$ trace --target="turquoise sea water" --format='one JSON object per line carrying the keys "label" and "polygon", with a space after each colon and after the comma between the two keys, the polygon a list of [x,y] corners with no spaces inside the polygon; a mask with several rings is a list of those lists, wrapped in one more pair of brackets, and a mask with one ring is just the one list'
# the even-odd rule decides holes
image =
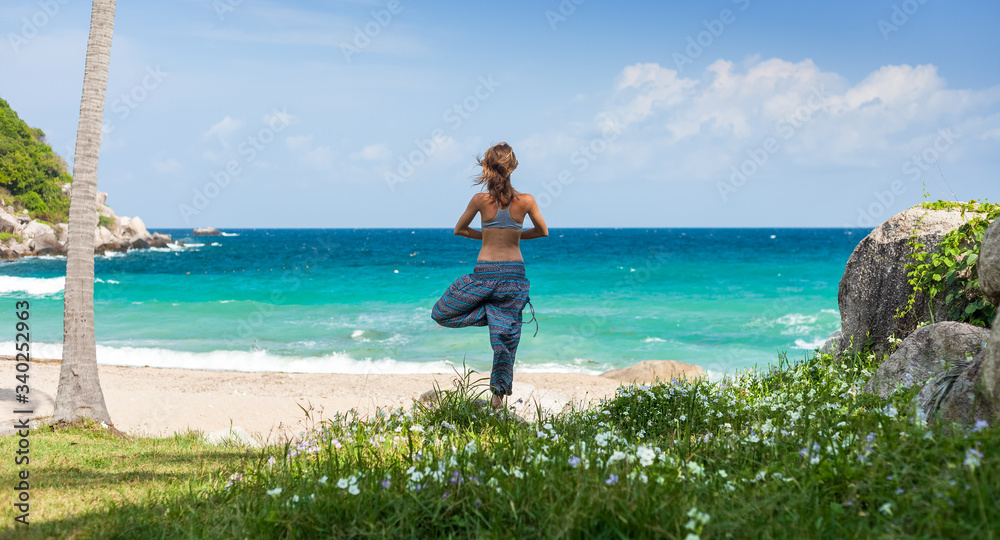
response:
{"label": "turquoise sea water", "polygon": [[[191,237],[189,230],[159,229],[187,245],[101,257],[96,260],[95,304],[99,363],[238,370],[367,373],[450,371],[455,363],[488,372],[492,357],[487,328],[447,329],[431,320],[430,308],[453,280],[473,270],[480,243],[451,235],[451,229],[280,229],[228,230],[222,237]],[[516,369],[520,371],[575,371],[596,373],[650,359],[669,359],[698,364],[715,373],[774,362],[780,351],[799,359],[839,327],[836,290],[848,256],[868,231],[861,229],[554,229],[548,238],[521,242],[539,330],[536,338],[534,322],[523,327]],[[0,263],[0,303],[31,300],[32,341],[36,357],[61,357],[64,258],[43,257]],[[0,337],[0,348],[14,350],[11,338]]]}

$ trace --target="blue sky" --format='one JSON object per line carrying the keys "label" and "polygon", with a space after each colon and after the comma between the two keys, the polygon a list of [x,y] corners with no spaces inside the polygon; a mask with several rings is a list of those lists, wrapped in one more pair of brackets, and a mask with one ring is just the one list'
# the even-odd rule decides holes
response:
{"label": "blue sky", "polygon": [[[550,227],[868,227],[921,200],[924,183],[935,198],[1000,200],[996,172],[1000,163],[1000,40],[994,26],[1000,11],[998,2],[921,0],[818,2],[722,0],[700,2],[516,1],[501,3],[382,1],[271,2],[260,0],[178,0],[118,3],[98,185],[119,215],[140,215],[150,227],[452,227],[473,193],[474,157],[495,142],[508,141],[519,157],[514,187],[537,196]],[[43,128],[56,151],[72,162],[89,19],[89,1],[5,2],[0,9],[0,93],[30,125]]]}

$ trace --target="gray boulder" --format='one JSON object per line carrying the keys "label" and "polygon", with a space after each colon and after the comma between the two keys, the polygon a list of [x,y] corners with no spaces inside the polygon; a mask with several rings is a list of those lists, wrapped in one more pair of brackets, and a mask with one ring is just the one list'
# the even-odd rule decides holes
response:
{"label": "gray boulder", "polygon": [[221,235],[221,232],[217,229],[213,227],[206,227],[202,228],[195,228],[192,232],[193,235],[198,236],[216,236]]}
{"label": "gray boulder", "polygon": [[54,235],[53,229],[48,225],[36,221],[32,221],[21,229],[20,235],[25,238],[33,238],[44,235]]}
{"label": "gray boulder", "polygon": [[916,398],[919,411],[924,415],[929,423],[941,421],[971,425],[977,420],[991,420],[993,407],[984,400],[978,399],[977,382],[981,373],[986,350],[984,349],[970,360],[957,363],[952,368],[938,374],[926,383]]}
{"label": "gray boulder", "polygon": [[908,388],[919,385],[923,385],[930,379],[943,371],[946,366],[965,361],[982,350],[990,330],[965,323],[947,321],[922,327],[910,334],[900,345],[898,349],[881,364],[864,388],[865,392],[876,394],[885,399],[894,392],[898,385]]}
{"label": "gray boulder", "polygon": [[0,210],[0,232],[4,232],[16,234],[21,225],[21,223],[12,215],[4,211]]}
{"label": "gray boulder", "polygon": [[842,331],[839,329],[832,333],[820,348],[819,351],[822,354],[827,354],[838,357],[842,348],[839,344],[841,341]]}
{"label": "gray boulder", "polygon": [[119,223],[123,223],[122,231],[124,236],[135,238],[151,236],[147,230],[142,219],[137,216],[130,219],[127,223],[121,222]]}
{"label": "gray boulder", "polygon": [[22,211],[14,215],[15,219],[17,219],[22,225],[31,222],[32,220],[26,211],[22,209]]}
{"label": "gray boulder", "polygon": [[915,231],[917,242],[925,245],[925,251],[932,252],[945,235],[971,218],[975,214],[967,214],[964,220],[960,211],[928,210],[921,207],[913,207],[891,217],[877,227],[859,243],[850,257],[839,285],[838,302],[841,315],[843,348],[857,349],[870,339],[873,352],[880,356],[890,352],[888,337],[904,338],[917,328],[917,323],[931,319],[927,297],[918,294],[914,306],[905,317],[895,318],[897,311],[906,306],[912,287],[908,282],[905,267],[913,250],[908,245]]}
{"label": "gray boulder", "polygon": [[151,239],[149,239],[149,243],[150,247],[161,248],[166,247],[171,241],[171,237],[168,235],[160,233],[153,233]]}
{"label": "gray boulder", "polygon": [[987,228],[982,241],[977,266],[979,285],[986,298],[995,306],[1000,306],[1000,220],[996,220]]}
{"label": "gray boulder", "polygon": [[1000,316],[998,316],[990,330],[986,348],[977,353],[970,361],[956,363],[952,368],[937,375],[925,385],[916,399],[919,408],[927,417],[928,421],[940,420],[968,425],[972,425],[979,420],[984,420],[990,425],[996,425],[1000,420],[1000,352]]}
{"label": "gray boulder", "polygon": [[148,249],[151,245],[149,240],[153,239],[149,235],[133,237],[129,243],[129,247],[132,249]]}
{"label": "gray boulder", "polygon": [[65,249],[63,245],[59,243],[56,236],[51,232],[46,232],[34,236],[28,242],[29,248],[34,255],[61,255],[65,254]]}

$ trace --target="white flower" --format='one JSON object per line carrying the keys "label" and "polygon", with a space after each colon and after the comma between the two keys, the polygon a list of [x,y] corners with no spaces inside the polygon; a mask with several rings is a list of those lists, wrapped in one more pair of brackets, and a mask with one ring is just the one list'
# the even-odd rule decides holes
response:
{"label": "white flower", "polygon": [[424,428],[420,425],[414,425],[410,427],[410,431],[415,432],[424,432]]}
{"label": "white flower", "polygon": [[524,475],[522,471],[518,468],[513,468],[511,472],[512,475],[519,479],[522,479]]}
{"label": "white flower", "polygon": [[599,447],[606,447],[608,443],[608,439],[612,436],[610,432],[605,432],[599,434],[595,436],[595,441]]}
{"label": "white flower", "polygon": [[356,483],[351,483],[348,489],[348,492],[352,495],[358,495],[360,492],[359,488],[358,488]]}
{"label": "white flower", "polygon": [[892,502],[888,502],[879,507],[879,512],[880,512],[886,515],[892,515],[892,510],[893,504]]}
{"label": "white flower", "polygon": [[320,483],[324,484],[326,483],[328,478],[327,476],[323,476],[317,481]]}
{"label": "white flower", "polygon": [[656,453],[651,449],[645,446],[641,446],[636,450],[636,454],[640,460],[640,464],[645,467],[652,465],[656,457]]}
{"label": "white flower", "polygon": [[626,459],[627,455],[623,452],[619,451],[615,451],[609,458],[607,464],[610,465],[614,462]]}
{"label": "white flower", "polygon": [[279,495],[282,491],[282,487],[278,487],[273,489],[266,492],[269,495],[274,496]]}
{"label": "white flower", "polygon": [[697,463],[693,461],[687,462],[687,467],[690,473],[694,475],[701,475],[703,472],[703,468]]}
{"label": "white flower", "polygon": [[349,485],[349,480],[345,478],[341,478],[337,483],[337,487],[341,489],[346,489]]}

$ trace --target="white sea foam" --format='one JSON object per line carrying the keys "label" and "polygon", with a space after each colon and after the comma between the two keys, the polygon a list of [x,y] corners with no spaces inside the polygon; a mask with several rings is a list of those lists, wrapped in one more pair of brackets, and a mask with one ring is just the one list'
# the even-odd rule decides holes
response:
{"label": "white sea foam", "polygon": [[[428,362],[401,362],[390,358],[357,360],[344,353],[337,352],[318,357],[299,357],[275,355],[264,350],[250,351],[233,351],[223,350],[207,352],[188,352],[154,348],[128,347],[113,347],[97,345],[97,362],[102,365],[137,366],[224,371],[317,373],[364,374],[395,374],[450,373],[454,372],[454,364],[446,361]],[[62,344],[34,342],[32,346],[32,355],[37,358],[62,358]],[[14,350],[14,342],[0,342],[0,350]]]}
{"label": "white sea foam", "polygon": [[814,324],[817,320],[817,316],[805,315],[797,313],[793,313],[784,315],[776,319],[776,323],[788,326],[797,326],[805,324]]}
{"label": "white sea foam", "polygon": [[648,337],[643,340],[644,343],[655,342],[666,342],[666,340],[661,338],[653,337]]}
{"label": "white sea foam", "polygon": [[65,284],[65,277],[40,278],[9,276],[0,276],[0,294],[19,293],[38,296],[53,295],[63,291]]}
{"label": "white sea foam", "polygon": [[239,236],[239,233],[231,233],[221,232],[221,236],[231,237],[232,236]]}
{"label": "white sea foam", "polygon": [[352,332],[351,337],[351,338],[355,339],[359,339],[364,335],[365,331],[361,329],[357,329]]}
{"label": "white sea foam", "polygon": [[583,366],[578,363],[571,364],[563,362],[551,362],[528,364],[519,362],[515,364],[514,372],[525,373],[576,373],[592,375],[598,375],[613,368],[609,366],[604,366],[604,369]]}
{"label": "white sea foam", "polygon": [[802,339],[795,339],[795,349],[806,350],[812,350],[816,349],[820,347],[826,342],[826,338],[819,338],[811,341],[807,341]]}

